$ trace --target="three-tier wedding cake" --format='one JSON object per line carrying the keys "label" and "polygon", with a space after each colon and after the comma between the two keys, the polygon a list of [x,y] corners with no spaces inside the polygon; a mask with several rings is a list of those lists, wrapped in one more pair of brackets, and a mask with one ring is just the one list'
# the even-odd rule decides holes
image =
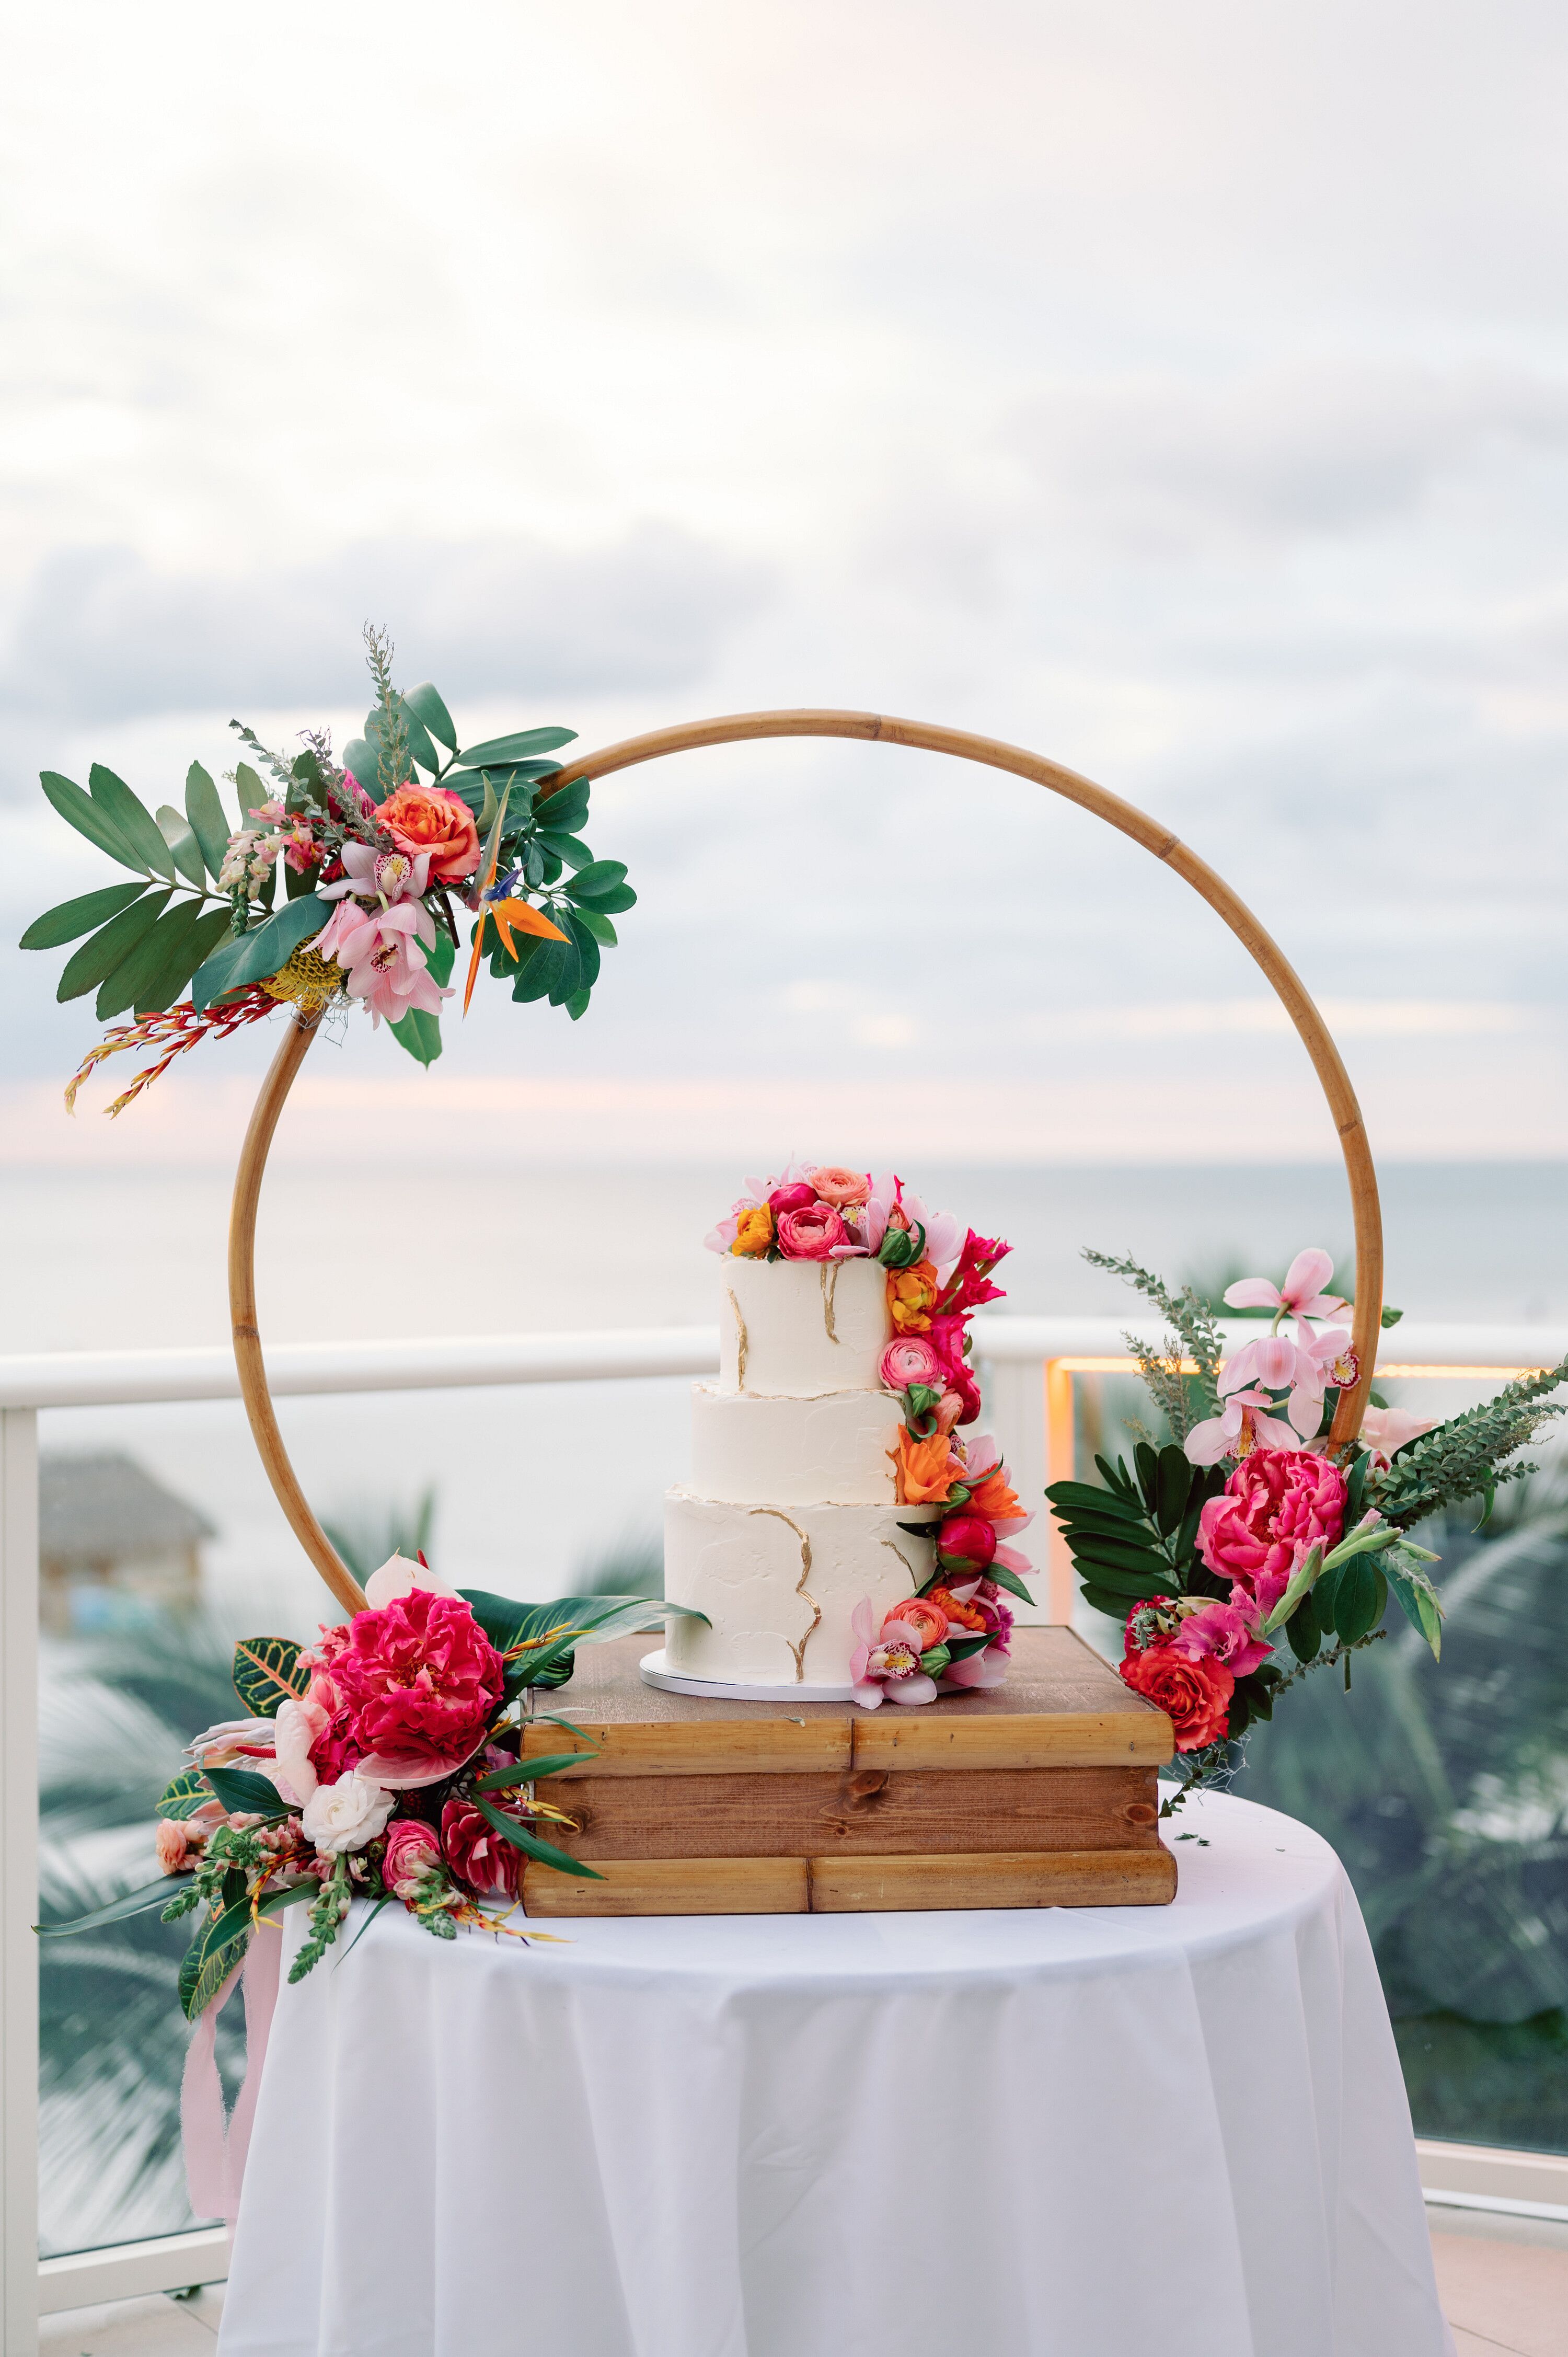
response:
{"label": "three-tier wedding cake", "polygon": [[652,1682],[733,1695],[791,1691],[799,1699],[928,1700],[943,1687],[992,1684],[1003,1673],[1010,1620],[997,1579],[1026,1598],[1016,1574],[996,1561],[998,1532],[1021,1527],[1024,1517],[991,1442],[965,1442],[956,1428],[979,1412],[979,1393],[967,1362],[967,1318],[976,1300],[998,1297],[984,1278],[1003,1251],[906,1196],[898,1180],[808,1166],[756,1184],[708,1242],[720,1252],[720,1376],[693,1388],[691,1482],[666,1494],[665,1595],[705,1617],[672,1620],[663,1651],[644,1663]]}

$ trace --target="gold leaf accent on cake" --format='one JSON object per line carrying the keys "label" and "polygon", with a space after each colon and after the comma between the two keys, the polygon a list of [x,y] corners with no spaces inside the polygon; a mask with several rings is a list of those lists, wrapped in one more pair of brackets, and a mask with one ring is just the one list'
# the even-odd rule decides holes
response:
{"label": "gold leaf accent on cake", "polygon": [[724,1291],[735,1318],[737,1333],[737,1389],[744,1394],[746,1387],[746,1377],[748,1340],[746,1326],[736,1296],[732,1289],[726,1286]]}
{"label": "gold leaf accent on cake", "polygon": [[822,1300],[824,1325],[827,1339],[836,1345],[840,1340],[836,1333],[835,1316],[836,1286],[843,1263],[838,1262],[819,1264],[819,1272]]}
{"label": "gold leaf accent on cake", "polygon": [[798,1643],[787,1642],[794,1659],[797,1683],[803,1683],[803,1659],[805,1648],[822,1620],[821,1607],[805,1585],[811,1569],[811,1549],[809,1535],[786,1513],[777,1507],[760,1506],[750,1509],[752,1515],[767,1514],[784,1522],[800,1542],[801,1553],[801,1570],[795,1592],[811,1605],[813,1616],[810,1625]]}
{"label": "gold leaf accent on cake", "polygon": [[885,1538],[881,1544],[894,1553],[910,1577],[913,1586],[913,1592],[918,1594],[921,1584],[920,1577],[909,1564],[901,1548],[894,1542]]}

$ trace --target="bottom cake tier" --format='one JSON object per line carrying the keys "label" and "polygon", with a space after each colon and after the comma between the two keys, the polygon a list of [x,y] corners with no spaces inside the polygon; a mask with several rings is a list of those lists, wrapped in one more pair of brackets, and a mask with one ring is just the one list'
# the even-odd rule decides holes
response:
{"label": "bottom cake tier", "polygon": [[851,1625],[856,1605],[868,1599],[875,1626],[893,1605],[914,1596],[930,1575],[934,1560],[931,1543],[905,1526],[937,1522],[942,1510],[933,1507],[842,1505],[734,1505],[676,1490],[667,1493],[665,1513],[665,1592],[668,1599],[703,1613],[708,1623],[674,1617],[668,1626],[664,1655],[671,1673],[733,1684],[848,1685],[856,1638]]}

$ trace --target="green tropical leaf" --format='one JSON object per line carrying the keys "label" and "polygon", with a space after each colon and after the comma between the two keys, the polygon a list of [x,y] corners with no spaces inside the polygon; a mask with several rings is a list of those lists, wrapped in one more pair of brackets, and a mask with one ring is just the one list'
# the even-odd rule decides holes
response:
{"label": "green tropical leaf", "polygon": [[142,866],[174,881],[176,872],[172,854],[150,813],[128,786],[103,765],[94,763],[89,770],[90,795],[110,823],[135,852]]}
{"label": "green tropical leaf", "polygon": [[[1341,1567],[1334,1601],[1334,1624],[1341,1642],[1353,1643],[1369,1631],[1380,1617],[1381,1606],[1386,1600],[1387,1582],[1369,1555],[1362,1554]],[[1321,1616],[1323,1607],[1320,1599],[1318,1609]]]}
{"label": "green tropical leaf", "polygon": [[568,786],[542,790],[536,802],[536,814],[540,824],[553,832],[577,834],[587,819],[591,789],[590,780],[579,779]]}
{"label": "green tropical leaf", "polygon": [[1090,1584],[1084,1584],[1080,1590],[1082,1599],[1091,1609],[1107,1616],[1120,1624],[1124,1624],[1131,1608],[1127,1598]]}
{"label": "green tropical leaf", "polygon": [[381,794],[377,749],[362,737],[355,737],[342,748],[341,761],[361,787],[374,798],[379,798]]}
{"label": "green tropical leaf", "polygon": [[172,888],[165,887],[143,894],[81,945],[68,961],[57,989],[57,998],[62,1003],[81,996],[103,984],[149,931],[172,895]]}
{"label": "green tropical leaf", "polygon": [[270,976],[284,966],[292,953],[322,929],[335,904],[312,897],[289,902],[257,927],[220,945],[196,972],[191,996],[198,1012],[232,990]]}
{"label": "green tropical leaf", "polygon": [[[601,912],[613,915],[625,913],[637,905],[638,896],[634,888],[628,884],[623,883],[596,892],[593,899],[593,907]],[[580,877],[574,880],[574,884],[565,888],[571,892],[581,880]]]}
{"label": "green tropical leaf", "polygon": [[590,986],[583,986],[564,1002],[571,1020],[576,1021],[586,1012],[591,997]]}
{"label": "green tropical leaf", "polygon": [[[399,696],[399,716],[404,731],[409,759],[433,774],[441,768],[440,759],[421,719],[408,705],[406,697]],[[368,716],[365,730],[366,739],[379,748],[388,740],[386,717],[378,710]]]}
{"label": "green tropical leaf", "polygon": [[598,1756],[596,1750],[534,1756],[491,1771],[476,1780],[475,1789],[479,1792],[499,1791],[543,1779]]}
{"label": "green tropical leaf", "polygon": [[204,1771],[214,1793],[227,1813],[253,1813],[271,1818],[285,1816],[289,1810],[270,1781],[257,1772],[231,1768],[209,1768]]}
{"label": "green tropical leaf", "polygon": [[156,1803],[155,1814],[177,1821],[187,1820],[213,1797],[203,1770],[193,1766],[177,1775]]}
{"label": "green tropical leaf", "polygon": [[167,845],[178,872],[199,892],[206,889],[207,872],[198,841],[185,816],[170,805],[159,805],[155,816],[156,823]]}
{"label": "green tropical leaf", "polygon": [[987,1576],[1006,1591],[1028,1605],[1036,1600],[1021,1577],[1005,1566],[999,1566],[993,1561],[987,1570]]}
{"label": "green tropical leaf", "polygon": [[186,787],[186,813],[211,879],[216,883],[224,861],[231,835],[234,832],[209,773],[199,763],[193,761],[188,772]]}
{"label": "green tropical leaf", "polygon": [[[422,1009],[412,1008],[391,1027],[392,1039],[426,1068],[442,1054],[441,1018]],[[435,946],[427,953],[428,968],[439,985],[445,986],[449,980],[456,951],[450,936],[443,930],[438,931]]]}
{"label": "green tropical leaf", "polygon": [[1086,1583],[1133,1600],[1170,1594],[1176,1584],[1167,1574],[1164,1577],[1096,1563],[1079,1565],[1080,1577]]}
{"label": "green tropical leaf", "polygon": [[558,1871],[583,1878],[604,1879],[602,1875],[553,1845],[529,1834],[513,1819],[496,1808],[477,1790],[474,1801],[483,1815],[502,1836],[528,1857]]}
{"label": "green tropical leaf", "polygon": [[594,860],[578,870],[564,888],[575,900],[596,902],[624,887],[628,872],[626,864],[616,860]]}
{"label": "green tropical leaf", "polygon": [[1153,1549],[1122,1544],[1096,1538],[1080,1541],[1072,1548],[1076,1560],[1101,1567],[1136,1574],[1141,1577],[1164,1577],[1168,1583],[1173,1577],[1170,1566]]}
{"label": "green tropical leaf", "polygon": [[549,754],[575,740],[575,731],[556,727],[545,726],[516,732],[463,750],[458,757],[464,767],[490,767]]}
{"label": "green tropical leaf", "polygon": [[132,904],[146,888],[139,880],[106,887],[58,905],[32,922],[17,945],[24,950],[51,950],[92,931]]}
{"label": "green tropical leaf", "polygon": [[1141,1523],[1144,1518],[1141,1506],[1133,1504],[1112,1491],[1071,1480],[1061,1480],[1048,1486],[1044,1493],[1050,1503],[1063,1514],[1080,1508],[1092,1512],[1125,1517]]}
{"label": "green tropical leaf", "polygon": [[1315,1658],[1321,1647],[1322,1634],[1313,1597],[1308,1593],[1300,1602],[1285,1625],[1285,1634],[1293,1652],[1299,1660],[1305,1662]]}
{"label": "green tropical leaf", "polygon": [[271,1637],[241,1640],[235,1645],[231,1675],[235,1692],[247,1711],[255,1717],[274,1717],[285,1701],[302,1698],[308,1694],[311,1673],[299,1665],[303,1648],[293,1641]]}
{"label": "green tropical leaf", "polygon": [[188,941],[182,946],[177,959],[171,957],[170,968],[154,981],[136,1001],[136,1014],[166,1008],[177,1003],[197,969],[228,935],[231,913],[226,907],[206,909],[199,917]]}
{"label": "green tropical leaf", "polygon": [[79,786],[57,772],[42,771],[39,778],[46,796],[59,813],[81,834],[120,863],[145,875],[149,872],[129,842],[94,801]]}
{"label": "green tropical leaf", "polygon": [[597,942],[606,946],[616,946],[618,939],[612,920],[596,909],[584,908],[576,911],[577,920],[594,937]]}
{"label": "green tropical leaf", "polygon": [[[139,1014],[163,1011],[188,981],[199,960],[196,941],[202,914],[201,903],[187,899],[171,906],[100,989],[97,1001],[97,1018],[102,1023],[130,1007]],[[220,911],[226,926],[229,912]]]}
{"label": "green tropical leaf", "polygon": [[1155,1512],[1157,1526],[1162,1534],[1168,1536],[1178,1527],[1185,1514],[1194,1470],[1181,1448],[1169,1444],[1159,1451],[1155,1479]]}
{"label": "green tropical leaf", "polygon": [[242,1961],[250,1942],[252,1924],[249,1899],[202,1923],[182,1960],[177,1978],[178,1994],[187,2019],[195,2020],[213,2000],[238,1964]]}
{"label": "green tropical leaf", "polygon": [[520,958],[512,987],[513,1001],[520,1003],[529,1003],[547,996],[553,997],[555,985],[567,952],[565,944],[540,941],[525,958]]}
{"label": "green tropical leaf", "polygon": [[236,765],[234,780],[240,802],[242,829],[254,823],[254,812],[272,797],[276,789],[270,787],[249,763],[241,762]]}
{"label": "green tropical leaf", "polygon": [[579,992],[590,991],[599,976],[601,958],[598,942],[592,930],[584,924],[578,911],[561,909],[558,914],[574,941],[580,961]]}
{"label": "green tropical leaf", "polygon": [[166,1904],[170,1897],[192,1879],[189,1874],[171,1876],[161,1875],[156,1881],[95,1909],[84,1916],[59,1922],[40,1923],[33,1927],[40,1938],[70,1936],[128,1919]]}
{"label": "green tropical leaf", "polygon": [[542,847],[575,870],[585,869],[594,864],[594,856],[587,845],[575,835],[559,831],[553,827],[539,827],[534,838]]}
{"label": "green tropical leaf", "polygon": [[457,753],[458,741],[454,724],[444,701],[432,683],[424,682],[405,692],[403,700],[409,711],[417,716],[430,735],[437,739],[454,755]]}

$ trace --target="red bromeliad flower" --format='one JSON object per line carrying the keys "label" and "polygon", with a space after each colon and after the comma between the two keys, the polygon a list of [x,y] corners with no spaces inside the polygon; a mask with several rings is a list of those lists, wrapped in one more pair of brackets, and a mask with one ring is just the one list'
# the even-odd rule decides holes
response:
{"label": "red bromeliad flower", "polygon": [[332,1781],[355,1767],[387,1787],[404,1788],[435,1781],[454,1772],[478,1749],[501,1699],[503,1663],[464,1600],[416,1587],[380,1609],[359,1612],[347,1627],[324,1631],[322,1642],[306,1661],[315,1673],[310,1695],[328,1710],[328,1725],[312,1749],[311,1760],[323,1779]]}

